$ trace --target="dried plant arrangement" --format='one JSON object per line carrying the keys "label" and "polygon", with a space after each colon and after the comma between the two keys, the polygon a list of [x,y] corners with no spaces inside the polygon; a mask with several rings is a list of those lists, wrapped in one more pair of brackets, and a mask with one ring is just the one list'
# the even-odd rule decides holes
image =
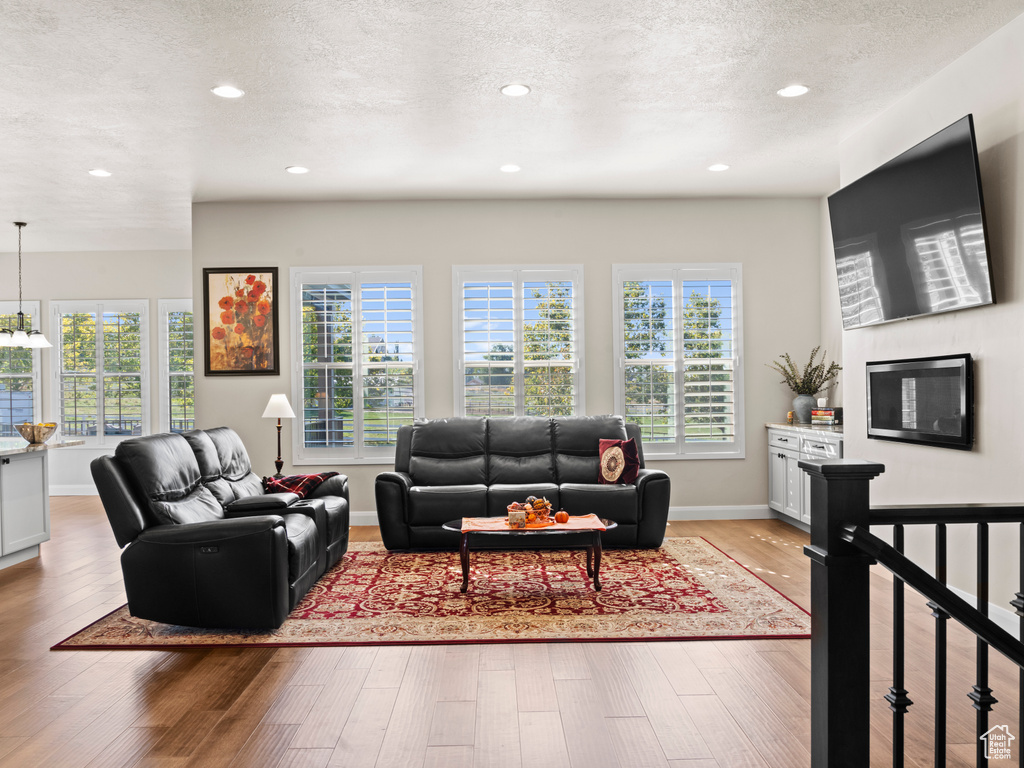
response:
{"label": "dried plant arrangement", "polygon": [[787,384],[796,395],[814,395],[824,389],[829,382],[833,380],[842,369],[835,361],[830,361],[826,367],[825,358],[827,353],[823,353],[820,361],[816,364],[815,359],[820,349],[820,345],[812,350],[809,361],[804,367],[801,374],[788,353],[778,356],[785,364],[775,361],[766,365],[782,374],[784,378],[782,382]]}

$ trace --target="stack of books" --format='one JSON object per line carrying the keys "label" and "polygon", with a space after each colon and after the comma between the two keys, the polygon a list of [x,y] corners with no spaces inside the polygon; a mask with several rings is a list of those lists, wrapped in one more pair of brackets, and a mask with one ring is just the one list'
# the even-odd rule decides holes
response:
{"label": "stack of books", "polygon": [[812,409],[811,416],[811,423],[815,426],[829,426],[842,425],[843,421],[842,416],[842,408],[838,407],[834,408],[830,407]]}

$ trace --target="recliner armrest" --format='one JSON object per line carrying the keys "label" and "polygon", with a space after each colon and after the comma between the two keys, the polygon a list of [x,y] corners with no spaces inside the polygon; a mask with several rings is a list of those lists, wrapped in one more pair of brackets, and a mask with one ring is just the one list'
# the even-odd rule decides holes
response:
{"label": "recliner armrest", "polygon": [[306,498],[317,498],[325,496],[336,496],[349,500],[348,475],[340,474],[330,477],[314,489]]}
{"label": "recliner armrest", "polygon": [[380,482],[395,483],[401,486],[407,494],[412,487],[413,483],[410,475],[403,472],[382,472],[377,475],[376,481]]}
{"label": "recliner armrest", "polygon": [[663,470],[647,469],[640,469],[634,484],[640,492],[643,487],[654,481],[662,479],[668,480],[669,476]]}
{"label": "recliner armrest", "polygon": [[279,515],[263,515],[234,519],[228,519],[197,523],[154,526],[146,529],[137,537],[136,542],[156,544],[179,544],[190,545],[222,541],[239,537],[252,535],[284,526],[284,520]]}
{"label": "recliner armrest", "polygon": [[283,511],[300,499],[297,494],[286,492],[280,492],[239,498],[227,504],[224,509],[227,517],[231,518],[256,514],[265,514],[271,511]]}
{"label": "recliner armrest", "polygon": [[377,475],[375,486],[375,497],[379,528],[386,549],[408,549],[410,545],[407,508],[409,492],[413,485],[411,477],[405,472],[383,472]]}
{"label": "recliner armrest", "polygon": [[669,511],[671,488],[671,480],[668,474],[661,470],[641,469],[635,482],[638,500],[638,515],[637,546],[641,548],[652,548],[660,546],[665,534]]}

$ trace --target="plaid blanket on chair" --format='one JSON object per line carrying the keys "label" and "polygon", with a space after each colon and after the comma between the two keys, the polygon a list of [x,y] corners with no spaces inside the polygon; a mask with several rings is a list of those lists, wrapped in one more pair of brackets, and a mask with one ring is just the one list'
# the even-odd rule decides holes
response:
{"label": "plaid blanket on chair", "polygon": [[318,474],[284,476],[278,480],[272,477],[265,478],[264,485],[266,493],[288,492],[297,494],[300,498],[305,498],[325,481],[330,478],[340,473],[337,472],[327,472]]}

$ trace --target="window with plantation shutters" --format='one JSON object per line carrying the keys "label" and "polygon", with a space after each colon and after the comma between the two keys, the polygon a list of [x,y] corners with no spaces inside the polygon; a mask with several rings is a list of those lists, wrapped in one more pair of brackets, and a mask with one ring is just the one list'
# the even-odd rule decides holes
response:
{"label": "window with plantation shutters", "polygon": [[453,267],[454,293],[458,301],[455,320],[456,378],[456,412],[465,416],[570,415],[582,412],[582,379],[580,361],[582,327],[581,266],[513,268]]}
{"label": "window with plantation shutters", "polygon": [[161,431],[184,432],[195,428],[194,348],[192,303],[190,299],[159,301],[160,319],[160,410],[159,427]]}
{"label": "window with plantation shutters", "polygon": [[616,319],[616,407],[629,421],[640,424],[646,455],[685,458],[742,458],[744,454],[741,349],[740,265],[734,264],[708,265],[615,265],[613,285]]}
{"label": "window with plantation shutters", "polygon": [[146,312],[148,301],[56,302],[52,304],[54,323],[57,333],[55,369],[57,409],[63,435],[84,438],[87,442],[102,445],[126,436],[148,434],[148,337]]}
{"label": "window with plantation shutters", "polygon": [[[25,422],[37,423],[41,420],[39,394],[40,350],[21,347],[0,346],[0,437],[20,437],[14,426]],[[18,302],[0,302],[0,328],[17,328],[19,306]],[[39,302],[25,302],[21,303],[21,310],[24,314],[25,328],[29,327],[31,321],[35,321],[33,327],[38,328]]]}
{"label": "window with plantation shutters", "polygon": [[295,431],[296,461],[310,463],[326,458],[381,460],[393,458],[398,427],[411,423],[421,410],[420,381],[420,271],[417,267],[392,269],[293,270],[294,304],[298,311],[296,348],[301,350],[301,360],[297,369],[296,400],[302,403],[302,415]]}

